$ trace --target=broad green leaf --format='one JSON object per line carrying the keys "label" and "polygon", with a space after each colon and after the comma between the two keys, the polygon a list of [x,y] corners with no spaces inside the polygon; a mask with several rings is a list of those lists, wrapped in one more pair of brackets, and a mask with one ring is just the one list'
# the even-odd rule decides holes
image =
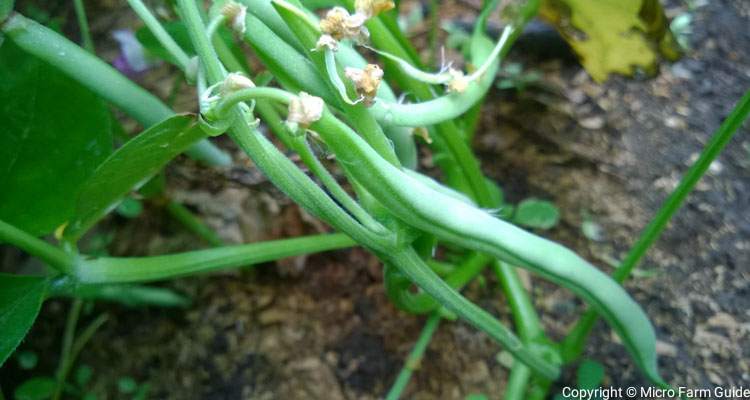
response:
{"label": "broad green leaf", "polygon": [[0,274],[0,364],[1,366],[24,338],[39,313],[46,290],[46,281],[43,277]]}
{"label": "broad green leaf", "polygon": [[0,218],[34,235],[43,235],[51,232],[73,215],[77,193],[81,185],[112,150],[110,117],[106,106],[98,97],[54,68],[25,53],[7,39],[0,49],[0,151]]}
{"label": "broad green leaf", "polygon": [[556,206],[551,202],[531,198],[523,201],[516,207],[513,221],[517,224],[533,228],[545,229],[549,229],[555,226],[559,220],[559,212]]}
{"label": "broad green leaf", "polygon": [[127,142],[103,162],[83,185],[76,205],[74,217],[64,232],[66,238],[76,240],[99,219],[117,206],[125,195],[141,186],[162,169],[165,164],[195,143],[207,136],[201,128],[194,115],[176,115],[153,126]]}
{"label": "broad green leaf", "polygon": [[659,55],[672,59],[678,58],[680,54],[674,38],[668,28],[668,22],[658,0],[633,0],[629,1],[611,0],[543,0],[540,15],[545,19],[555,25],[565,39],[580,57],[582,63],[593,79],[599,82],[606,80],[610,73],[619,73],[631,77],[638,67],[650,73],[656,72]]}

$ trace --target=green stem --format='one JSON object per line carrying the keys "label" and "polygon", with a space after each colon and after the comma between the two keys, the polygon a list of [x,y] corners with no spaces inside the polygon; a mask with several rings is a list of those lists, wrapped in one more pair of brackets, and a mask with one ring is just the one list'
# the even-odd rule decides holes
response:
{"label": "green stem", "polygon": [[226,118],[237,104],[253,100],[272,100],[287,105],[295,96],[290,93],[280,89],[268,87],[255,87],[235,91],[223,96],[219,102],[207,113],[209,117],[217,119],[222,119]]}
{"label": "green stem", "polygon": [[169,34],[154,15],[150,11],[146,5],[140,0],[128,0],[129,5],[135,12],[168,53],[174,58],[178,66],[183,72],[187,72],[190,62],[190,58]]}
{"label": "green stem", "polygon": [[74,6],[77,19],[84,48],[91,53],[95,53],[94,43],[91,36],[84,5],[82,0],[74,0]]}
{"label": "green stem", "polygon": [[[58,384],[53,399],[59,399],[63,390],[68,376],[74,364],[84,347],[100,327],[105,323],[108,318],[106,314],[101,314],[85,328],[72,343],[66,353],[64,361],[59,366]],[[82,299],[75,299],[73,304],[82,303]],[[76,312],[80,315],[80,306]]]}
{"label": "green stem", "polygon": [[63,273],[71,273],[75,261],[73,256],[46,242],[29,234],[26,232],[0,220],[0,242],[6,242],[21,249],[34,256],[40,259],[52,267]]}
{"label": "green stem", "polygon": [[475,327],[485,332],[496,341],[501,344],[518,360],[529,366],[534,371],[547,379],[556,379],[560,374],[559,366],[544,359],[535,351],[527,346],[506,327],[491,315],[462,296],[441,279],[430,269],[412,248],[395,249],[385,257],[423,290],[433,296],[448,310],[456,314]]}
{"label": "green stem", "polygon": [[[483,207],[498,207],[489,191],[478,161],[474,156],[467,141],[463,138],[460,132],[451,120],[437,125],[435,130],[438,135],[436,142],[451,155],[452,163],[448,163],[448,169],[458,169],[458,173],[464,176],[462,182],[468,182],[468,193]],[[515,268],[505,263],[493,265],[500,278],[514,314],[514,320],[521,336],[526,338],[544,336],[539,319],[527,293],[519,281]],[[406,42],[390,35],[388,30],[376,20],[368,24],[379,47],[404,59],[415,61],[408,50],[398,43]],[[530,0],[522,10],[522,17],[516,24],[515,30],[511,31],[509,37],[498,42],[493,51],[498,51],[503,58],[529,19],[535,15],[539,5],[538,0]],[[412,91],[422,100],[427,100],[433,96],[426,85],[407,79],[402,79],[398,81],[406,89]],[[496,5],[497,1],[490,1],[483,9],[475,35],[476,39],[484,30],[487,18]],[[399,31],[390,33],[399,36]]]}
{"label": "green stem", "polygon": [[[492,268],[499,280],[511,308],[515,325],[521,339],[527,344],[544,339],[545,335],[538,316],[527,291],[522,285],[518,275],[517,269],[499,260],[492,263]],[[530,369],[522,363],[514,362],[511,371],[506,387],[505,394],[505,400],[524,400],[527,386],[532,374]]]}
{"label": "green stem", "polygon": [[154,281],[226,269],[235,268],[267,262],[283,258],[350,247],[357,244],[344,234],[325,234],[289,239],[277,240],[187,252],[169,255],[145,257],[112,258],[106,257],[88,260],[84,259],[78,262],[74,275],[77,280],[83,283],[129,283]]}
{"label": "green stem", "polygon": [[428,318],[415,344],[407,358],[403,367],[399,373],[393,385],[385,397],[386,400],[395,400],[399,399],[402,393],[408,384],[413,372],[417,370],[424,354],[432,338],[440,323],[441,317],[439,312],[433,312]]}
{"label": "green stem", "polygon": [[180,203],[170,199],[166,205],[166,209],[171,216],[182,224],[192,232],[204,240],[211,245],[217,247],[225,245],[222,240],[218,235],[218,234],[208,227],[188,209]]}
{"label": "green stem", "polygon": [[[717,157],[739,129],[750,114],[750,90],[748,90],[735,106],[732,112],[723,122],[706,145],[699,157],[688,170],[678,185],[665,201],[654,217],[641,234],[623,261],[613,274],[613,278],[620,283],[624,282],[643,258],[649,249],[660,236],[670,220],[680,208],[689,194]],[[588,310],[575,326],[563,342],[563,359],[572,360],[580,356],[586,340],[598,318],[598,314],[593,310]]]}
{"label": "green stem", "polygon": [[430,10],[429,35],[428,38],[429,55],[427,65],[431,66],[435,66],[437,61],[438,47],[437,43],[440,20],[440,2],[436,0],[430,0],[429,4]]}
{"label": "green stem", "polygon": [[[276,147],[246,123],[247,117],[237,106],[231,110],[230,118],[234,119],[229,134],[239,147],[249,155],[260,169],[286,194],[313,214],[326,221],[338,230],[345,232],[359,243],[365,243],[374,248],[386,248],[393,240],[392,235],[375,235],[365,229],[334,202],[313,182],[290,161],[280,153]],[[179,5],[191,37],[209,81],[213,84],[224,80],[224,74],[215,52],[209,42],[196,5],[190,0],[180,0]],[[280,101],[289,101],[290,95],[280,90],[273,91],[266,88],[255,88],[264,90],[267,95]]]}
{"label": "green stem", "polygon": [[311,150],[303,134],[300,136],[292,139],[293,145],[292,149],[299,154],[304,164],[320,179],[323,184],[337,201],[366,227],[374,232],[384,232],[387,230],[379,223],[343,189],[332,175],[328,171]]}
{"label": "green stem", "polygon": [[108,317],[106,314],[101,314],[85,328],[81,332],[78,337],[74,342],[71,351],[70,362],[69,369],[72,365],[78,357],[85,346],[90,340],[99,328],[107,321]]}
{"label": "green stem", "polygon": [[522,340],[528,342],[540,339],[544,334],[539,318],[534,308],[528,293],[521,283],[516,269],[508,264],[496,259],[491,266],[498,278],[505,293],[513,314],[514,322]]}
{"label": "green stem", "polygon": [[523,400],[527,399],[526,395],[527,389],[527,385],[532,375],[532,371],[525,365],[514,361],[507,383],[505,393],[504,400]]}
{"label": "green stem", "polygon": [[53,400],[58,400],[62,393],[68,371],[68,367],[71,363],[71,351],[75,334],[75,330],[80,314],[83,303],[82,299],[73,299],[70,310],[68,314],[64,331],[62,342],[61,352],[56,379],[57,383],[55,390],[52,397]]}

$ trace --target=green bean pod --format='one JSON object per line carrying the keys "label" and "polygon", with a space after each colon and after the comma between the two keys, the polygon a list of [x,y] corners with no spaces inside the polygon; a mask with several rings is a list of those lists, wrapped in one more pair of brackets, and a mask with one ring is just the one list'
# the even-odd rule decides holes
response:
{"label": "green bean pod", "polygon": [[532,234],[511,224],[498,219],[483,211],[464,202],[430,188],[382,159],[351,129],[326,111],[321,119],[312,126],[323,138],[336,155],[339,162],[379,201],[406,224],[436,235],[439,239],[470,249],[490,254],[507,262],[524,267],[572,291],[585,300],[601,314],[619,335],[639,366],[649,378],[658,383],[664,383],[658,373],[655,345],[656,341],[653,327],[644,312],[618,283],[565,247]]}

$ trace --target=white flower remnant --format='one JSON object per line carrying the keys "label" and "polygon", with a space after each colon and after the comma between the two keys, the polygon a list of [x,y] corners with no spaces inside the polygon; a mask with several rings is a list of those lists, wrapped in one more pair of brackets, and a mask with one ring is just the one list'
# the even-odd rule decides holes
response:
{"label": "white flower remnant", "polygon": [[337,41],[345,39],[352,39],[358,42],[365,42],[369,37],[369,33],[364,25],[367,19],[364,15],[357,13],[350,15],[348,11],[341,7],[334,7],[327,13],[325,18],[320,21],[319,26],[323,33],[328,35]]}
{"label": "white flower remnant", "polygon": [[362,14],[368,19],[376,16],[381,13],[395,8],[395,3],[390,0],[355,0],[355,6],[356,12]]}
{"label": "white flower remnant", "polygon": [[322,116],[324,105],[324,101],[319,97],[310,95],[305,92],[300,92],[299,96],[291,100],[289,104],[288,111],[287,122],[291,124],[295,124],[301,127],[306,128],[314,122],[319,120]]}
{"label": "white flower remnant", "polygon": [[226,77],[222,86],[222,93],[229,93],[244,89],[257,87],[256,86],[253,81],[249,78],[239,73],[230,73]]}
{"label": "white flower remnant", "polygon": [[447,87],[450,92],[463,93],[467,88],[470,82],[462,71],[451,68],[448,72],[451,78],[447,83]]}
{"label": "white flower remnant", "polygon": [[338,41],[328,34],[323,34],[321,36],[316,44],[316,50],[329,49],[333,51],[338,51]]}
{"label": "white flower remnant", "polygon": [[244,34],[246,27],[246,21],[247,7],[238,3],[234,1],[228,1],[221,9],[221,13],[226,19],[229,23],[232,29],[236,32],[240,34]]}
{"label": "white flower remnant", "polygon": [[360,69],[349,67],[345,68],[345,76],[353,81],[358,94],[364,99],[366,105],[370,105],[373,103],[377,93],[378,88],[383,77],[383,70],[378,65],[372,64],[368,64],[364,69]]}

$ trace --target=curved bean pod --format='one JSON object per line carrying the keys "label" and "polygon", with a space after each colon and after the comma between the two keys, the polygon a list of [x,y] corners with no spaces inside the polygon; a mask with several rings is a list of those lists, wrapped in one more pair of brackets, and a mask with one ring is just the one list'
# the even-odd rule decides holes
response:
{"label": "curved bean pod", "polygon": [[435,235],[442,240],[474,250],[487,253],[506,261],[526,268],[572,291],[585,300],[601,314],[619,335],[638,365],[649,378],[658,383],[664,383],[658,373],[655,346],[656,341],[653,327],[644,312],[622,287],[608,276],[565,247],[532,234],[511,224],[498,219],[479,209],[432,189],[385,161],[370,149],[362,139],[347,126],[326,111],[321,120],[311,126],[323,137],[336,155],[340,163],[379,201],[395,215],[407,224]]}

